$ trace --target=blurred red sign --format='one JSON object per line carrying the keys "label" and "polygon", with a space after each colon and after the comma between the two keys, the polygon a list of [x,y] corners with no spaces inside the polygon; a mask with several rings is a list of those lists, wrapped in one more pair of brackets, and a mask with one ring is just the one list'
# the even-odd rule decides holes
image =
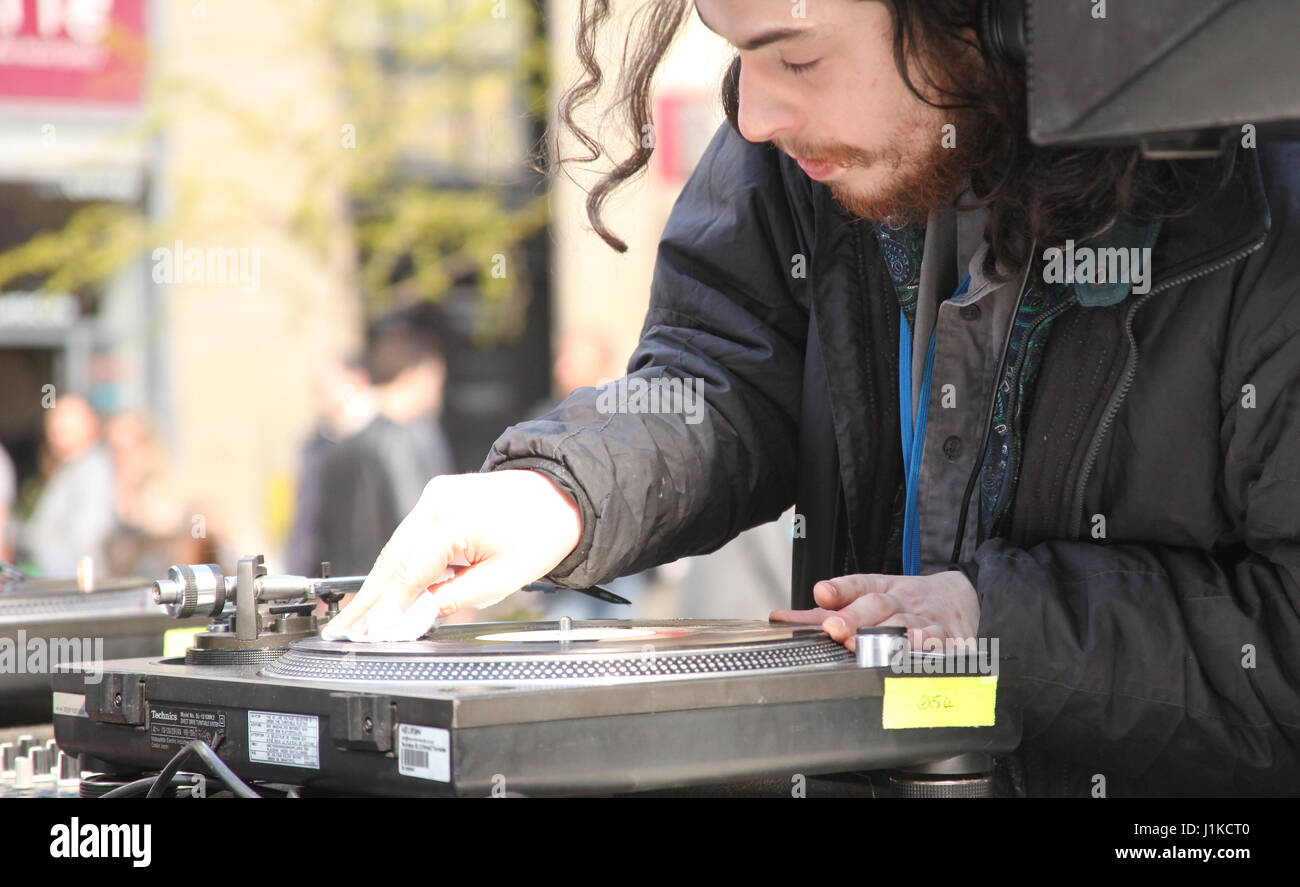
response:
{"label": "blurred red sign", "polygon": [[652,170],[668,182],[678,183],[685,180],[694,169],[716,131],[718,124],[714,118],[713,103],[714,97],[707,93],[662,91],[656,98],[655,119],[656,141],[652,158]]}
{"label": "blurred red sign", "polygon": [[139,103],[143,94],[147,62],[146,0],[0,0],[0,98],[25,98],[119,105]]}

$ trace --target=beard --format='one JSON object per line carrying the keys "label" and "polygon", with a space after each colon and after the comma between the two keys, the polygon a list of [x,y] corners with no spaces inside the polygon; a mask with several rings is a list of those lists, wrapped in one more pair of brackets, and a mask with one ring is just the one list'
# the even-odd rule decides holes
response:
{"label": "beard", "polygon": [[[884,171],[884,179],[869,189],[838,183],[828,185],[836,202],[854,217],[873,221],[922,222],[932,213],[952,205],[965,189],[977,161],[978,146],[985,143],[979,117],[971,112],[950,112],[942,119],[917,119],[909,122],[905,130],[940,133],[947,122],[955,126],[955,145],[946,148],[940,139],[927,140],[922,147],[906,154],[898,148],[868,151],[845,145],[813,147],[778,143],[780,149],[791,155],[837,163],[850,170],[871,169]],[[889,141],[892,145],[907,144],[906,139],[896,136]]]}
{"label": "beard", "polygon": [[[847,185],[831,185],[831,192],[834,199],[852,216],[868,220],[907,223],[924,222],[930,214],[953,205],[967,186],[969,175],[975,164],[971,148],[961,148],[962,141],[969,145],[974,143],[963,138],[956,147],[946,148],[936,141],[922,155],[891,160],[889,178],[871,190],[859,190]],[[968,135],[970,130],[959,126],[957,134]]]}
{"label": "beard", "polygon": [[[952,107],[935,107],[950,104],[947,99],[973,87],[978,95],[989,87],[993,75],[979,54],[962,47],[929,69],[938,75],[940,83],[926,82],[927,102],[920,100],[884,144],[891,147],[863,150],[846,144],[818,146],[789,145],[794,156],[836,162],[850,170],[871,169],[878,172],[875,183],[868,187],[837,183],[828,184],[833,198],[851,215],[864,220],[904,223],[923,223],[931,213],[953,206],[969,185],[971,174],[983,160],[997,122],[967,105]],[[932,134],[918,139],[919,133]]]}

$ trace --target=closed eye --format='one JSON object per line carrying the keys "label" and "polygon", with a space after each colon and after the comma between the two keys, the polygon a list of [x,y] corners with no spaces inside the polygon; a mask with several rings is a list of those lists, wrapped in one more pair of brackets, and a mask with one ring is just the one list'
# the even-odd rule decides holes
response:
{"label": "closed eye", "polygon": [[781,64],[783,69],[793,74],[798,75],[806,73],[814,68],[819,64],[820,60],[815,60],[811,62],[799,64],[789,63],[782,59]]}

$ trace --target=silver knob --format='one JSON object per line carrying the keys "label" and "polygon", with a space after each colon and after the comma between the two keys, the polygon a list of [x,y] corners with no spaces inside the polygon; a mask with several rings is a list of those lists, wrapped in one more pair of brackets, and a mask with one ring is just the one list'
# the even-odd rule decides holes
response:
{"label": "silver knob", "polygon": [[857,630],[855,642],[856,660],[859,667],[867,668],[884,667],[890,665],[898,655],[905,655],[907,650],[907,629],[900,626],[877,626],[873,627],[862,627]]}
{"label": "silver knob", "polygon": [[17,756],[17,748],[15,744],[7,742],[0,744],[0,773],[12,774]]}

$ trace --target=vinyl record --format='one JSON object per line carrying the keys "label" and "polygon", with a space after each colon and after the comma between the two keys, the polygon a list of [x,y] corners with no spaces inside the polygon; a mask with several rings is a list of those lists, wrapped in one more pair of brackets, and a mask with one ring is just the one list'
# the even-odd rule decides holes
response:
{"label": "vinyl record", "polygon": [[593,620],[573,622],[566,630],[557,622],[482,623],[442,626],[418,642],[367,644],[307,639],[293,643],[287,653],[264,670],[264,675],[298,680],[491,682],[502,683],[635,681],[826,666],[850,661],[853,655],[815,626],[747,621],[663,620]]}

